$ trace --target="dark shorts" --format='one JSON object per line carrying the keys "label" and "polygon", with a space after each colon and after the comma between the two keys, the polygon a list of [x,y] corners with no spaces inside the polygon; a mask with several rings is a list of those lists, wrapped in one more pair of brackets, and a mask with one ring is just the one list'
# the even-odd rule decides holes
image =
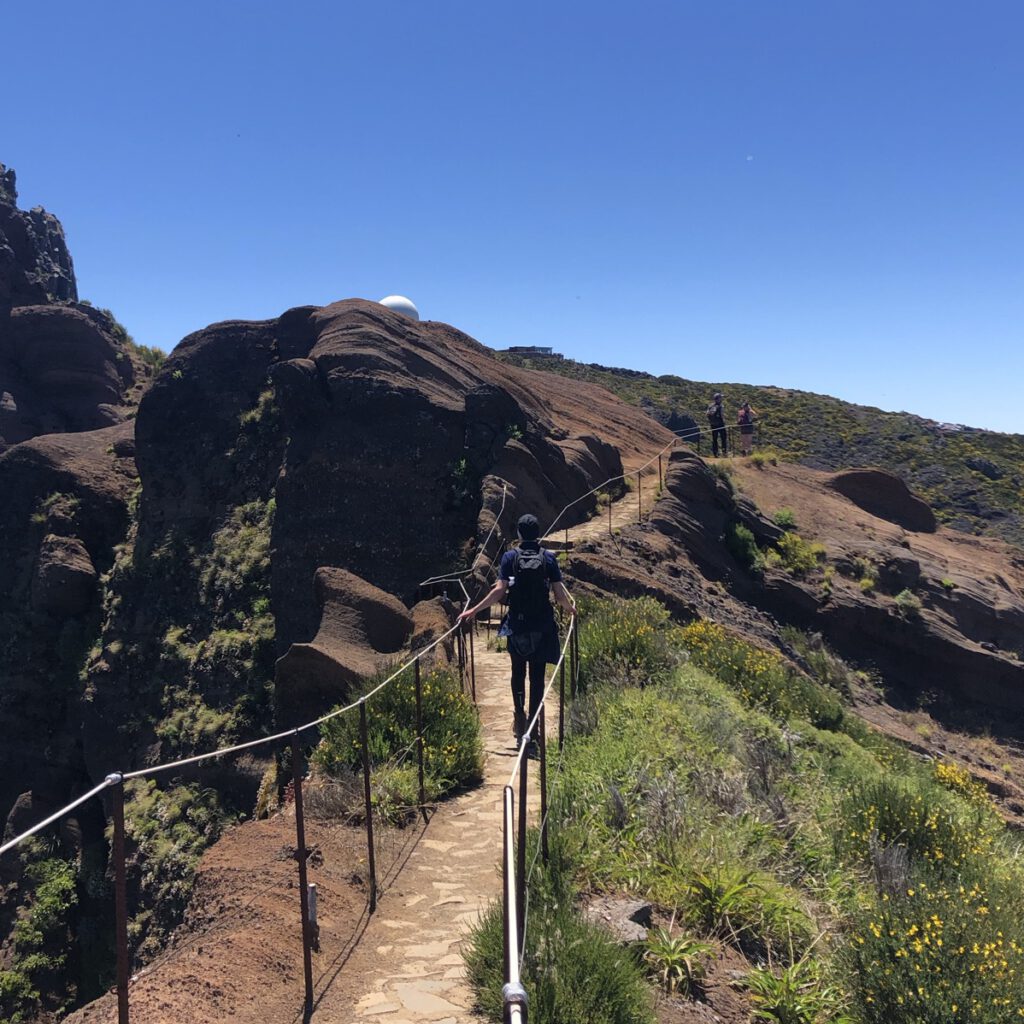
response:
{"label": "dark shorts", "polygon": [[507,638],[509,652],[530,662],[541,661],[550,664],[556,664],[561,654],[557,626],[553,620],[547,625],[535,630],[518,630],[514,632],[510,629],[507,617],[499,630],[498,636]]}

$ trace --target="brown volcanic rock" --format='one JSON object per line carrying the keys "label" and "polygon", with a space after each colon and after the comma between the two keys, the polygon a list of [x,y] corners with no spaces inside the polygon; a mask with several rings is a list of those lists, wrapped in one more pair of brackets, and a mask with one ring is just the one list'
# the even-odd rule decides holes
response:
{"label": "brown volcanic rock", "polygon": [[16,173],[0,164],[0,322],[12,306],[77,300],[77,291],[72,261],[66,245],[63,229],[57,218],[38,207],[27,212],[17,209]]}
{"label": "brown volcanic rock", "polygon": [[896,475],[880,469],[868,468],[846,470],[831,477],[830,486],[866,511],[879,518],[885,519],[911,531],[934,533],[937,527],[936,517],[927,503],[912,493],[904,482]]}
{"label": "brown volcanic rock", "polygon": [[[970,704],[1013,713],[999,724],[1006,725],[1024,712],[1024,560],[1018,550],[994,539],[973,537],[945,529],[908,533],[888,517],[876,517],[835,493],[833,476],[789,464],[759,470],[738,466],[735,472],[741,486],[764,508],[792,507],[801,533],[825,544],[830,563],[838,568],[827,597],[816,580],[800,581],[769,573],[763,593],[751,599],[780,619],[821,632],[836,649],[855,662],[873,664],[891,684],[911,694],[934,693],[950,705]],[[920,615],[903,615],[892,598],[906,587],[922,604]],[[875,593],[864,593],[858,584],[863,565],[871,567],[879,583]]]}
{"label": "brown volcanic rock", "polygon": [[276,684],[279,721],[285,725],[297,725],[316,717],[348,698],[351,686],[372,675],[403,648],[414,628],[413,617],[397,599],[345,570],[326,567],[317,570],[315,582],[316,598],[322,610],[319,631],[310,643],[294,644],[277,663]]}
{"label": "brown volcanic rock", "polygon": [[[136,460],[142,483],[134,563],[142,569],[160,557],[160,573],[137,573],[116,584],[115,610],[90,677],[90,716],[96,723],[125,721],[125,728],[87,729],[87,754],[96,774],[113,758],[123,765],[160,756],[160,745],[150,729],[128,728],[127,706],[133,721],[159,721],[167,676],[160,668],[159,638],[189,622],[188,644],[207,634],[196,618],[197,566],[207,556],[213,536],[240,506],[273,504],[269,580],[277,653],[296,660],[293,644],[311,645],[300,656],[317,665],[318,692],[291,704],[307,707],[341,690],[333,646],[321,636],[323,608],[313,582],[320,567],[336,566],[410,606],[423,578],[463,567],[493,525],[507,485],[507,500],[487,560],[526,509],[549,521],[581,494],[622,470],[619,447],[634,461],[672,440],[659,424],[600,389],[505,365],[473,339],[443,324],[414,322],[376,303],[349,299],[323,308],[302,307],[265,322],[222,322],[190,336],[176,348],[141,402],[136,422]],[[231,695],[223,685],[208,699],[206,682],[195,677],[189,684],[216,708]],[[292,682],[277,687],[284,711]],[[241,621],[252,615],[248,605],[235,609]],[[573,517],[586,514],[586,502],[572,508]],[[134,634],[152,639],[133,645]]]}
{"label": "brown volcanic rock", "polygon": [[0,646],[6,653],[0,665],[0,728],[7,739],[0,746],[0,819],[31,780],[29,799],[58,807],[76,793],[84,778],[78,710],[79,670],[84,654],[98,632],[99,604],[95,578],[112,564],[114,546],[123,540],[128,523],[127,502],[135,481],[131,450],[131,424],[77,434],[52,434],[15,445],[0,456],[0,578]]}
{"label": "brown volcanic rock", "polygon": [[34,610],[59,617],[80,615],[88,610],[94,593],[97,576],[96,570],[82,541],[74,536],[59,536],[50,534],[45,537],[40,547],[38,559],[31,585],[30,596],[31,605]]}
{"label": "brown volcanic rock", "polygon": [[14,310],[5,329],[0,328],[0,449],[38,435],[97,429],[122,422],[133,402],[129,395],[144,368],[136,366],[126,348],[113,336],[108,319],[87,307],[53,306],[32,306]]}
{"label": "brown volcanic rock", "polygon": [[77,288],[62,229],[56,218],[39,208],[24,212],[17,209],[14,172],[0,165],[0,451],[37,435],[97,429],[122,422],[152,374],[107,312],[77,301]]}

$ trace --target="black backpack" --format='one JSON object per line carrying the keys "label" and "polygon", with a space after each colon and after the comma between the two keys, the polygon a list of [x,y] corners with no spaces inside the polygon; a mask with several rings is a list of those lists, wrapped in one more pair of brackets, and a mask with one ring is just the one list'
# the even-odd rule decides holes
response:
{"label": "black backpack", "polygon": [[540,548],[536,551],[529,551],[519,548],[517,552],[514,567],[514,582],[509,591],[509,609],[518,618],[531,618],[542,614],[549,608],[548,589],[547,584],[548,578],[545,549]]}

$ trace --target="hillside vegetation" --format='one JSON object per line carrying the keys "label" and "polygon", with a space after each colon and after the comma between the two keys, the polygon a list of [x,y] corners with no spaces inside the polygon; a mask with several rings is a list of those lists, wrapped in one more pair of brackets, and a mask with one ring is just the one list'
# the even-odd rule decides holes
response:
{"label": "hillside vegetation", "polygon": [[931,505],[941,523],[966,532],[986,533],[1024,546],[1024,435],[999,433],[958,425],[942,424],[903,412],[887,412],[818,394],[776,387],[693,381],[671,375],[657,377],[641,372],[572,361],[534,360],[501,354],[501,360],[601,385],[622,398],[645,409],[673,429],[684,429],[691,421],[702,428],[707,426],[704,411],[714,392],[721,391],[732,420],[740,403],[748,400],[759,414],[758,443],[775,449],[812,468],[832,470],[871,465],[889,469],[900,476]]}
{"label": "hillside vegetation", "polygon": [[[1024,1016],[1024,878],[1018,852],[983,788],[955,763],[925,761],[870,731],[842,703],[843,664],[823,651],[810,664],[830,686],[705,620],[679,629],[655,601],[599,602],[586,609],[582,639],[584,692],[571,711],[571,734],[552,782],[550,867],[532,874],[524,969],[533,1022],[581,1019],[611,1023],[653,1021],[651,992],[636,984],[644,974],[664,993],[657,1016],[674,1022],[706,1019],[693,1000],[704,1000],[720,1015],[730,1000],[743,1000],[737,1019],[809,1024],[844,1021],[853,1024],[994,1024]],[[656,926],[625,955],[583,919],[579,908],[599,896],[627,896],[652,902]],[[469,964],[483,1010],[498,1020],[501,958],[500,908],[495,908],[479,927]],[[588,978],[616,984],[616,999],[602,998]]]}

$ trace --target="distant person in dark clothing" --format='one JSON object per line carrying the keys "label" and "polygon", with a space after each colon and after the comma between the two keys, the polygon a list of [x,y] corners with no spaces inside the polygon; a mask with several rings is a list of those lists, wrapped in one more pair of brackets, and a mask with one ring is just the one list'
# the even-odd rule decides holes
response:
{"label": "distant person in dark clothing", "polygon": [[[549,594],[573,617],[576,613],[575,604],[564,585],[555,554],[539,546],[539,524],[535,516],[526,514],[517,523],[520,545],[502,555],[498,580],[483,600],[461,612],[458,621],[465,621],[508,596],[509,611],[498,633],[499,637],[507,637],[511,666],[511,684],[514,708],[513,730],[517,744],[538,711],[543,694],[546,663],[557,663],[560,653],[558,631]],[[525,711],[525,682],[528,670],[530,681],[529,712]]]}
{"label": "distant person in dark clothing", "polygon": [[757,418],[757,413],[752,408],[748,402],[744,402],[738,411],[737,418],[739,429],[741,454],[749,456],[751,452],[754,432],[754,423]]}
{"label": "distant person in dark clothing", "polygon": [[722,393],[715,393],[712,402],[707,408],[706,413],[711,429],[712,453],[716,458],[719,454],[719,445],[721,445],[721,453],[724,457],[728,454],[727,433],[725,422],[725,416]]}

